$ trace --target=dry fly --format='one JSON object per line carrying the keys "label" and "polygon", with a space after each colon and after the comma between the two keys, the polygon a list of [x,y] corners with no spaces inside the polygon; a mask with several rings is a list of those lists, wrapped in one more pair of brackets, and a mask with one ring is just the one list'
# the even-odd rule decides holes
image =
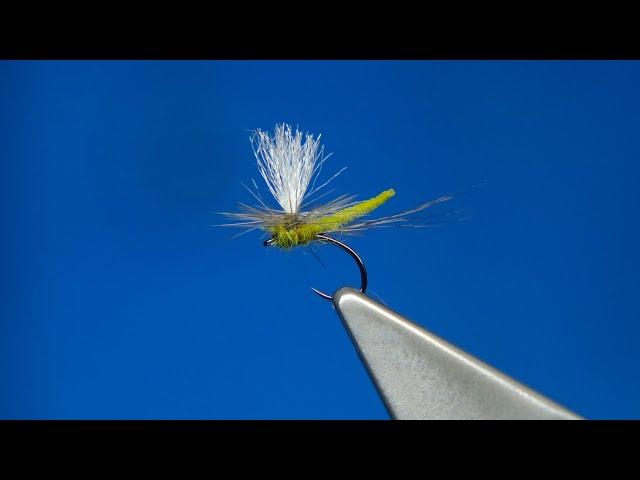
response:
{"label": "dry fly", "polygon": [[[295,132],[288,124],[278,124],[272,134],[258,129],[251,138],[251,143],[259,171],[270,192],[280,207],[272,208],[263,200],[256,182],[252,180],[254,190],[243,184],[259,204],[252,206],[240,203],[241,211],[220,213],[233,221],[217,226],[236,227],[247,231],[260,230],[271,236],[263,245],[290,249],[297,246],[309,245],[313,242],[332,243],[342,248],[354,258],[361,271],[361,292],[366,291],[367,277],[365,265],[354,250],[328,234],[349,234],[379,227],[423,227],[434,225],[434,218],[415,215],[428,208],[452,199],[454,195],[445,195],[407,210],[392,215],[376,218],[367,218],[368,214],[385,203],[395,195],[395,190],[390,188],[366,200],[357,201],[355,196],[343,195],[323,204],[310,205],[332,192],[318,193],[347,168],[343,168],[323,182],[318,181],[323,166],[329,155],[324,155],[324,147],[320,144],[321,135],[304,134],[296,128]],[[331,301],[331,296],[314,289],[317,294]],[[460,212],[447,212],[453,215]]]}

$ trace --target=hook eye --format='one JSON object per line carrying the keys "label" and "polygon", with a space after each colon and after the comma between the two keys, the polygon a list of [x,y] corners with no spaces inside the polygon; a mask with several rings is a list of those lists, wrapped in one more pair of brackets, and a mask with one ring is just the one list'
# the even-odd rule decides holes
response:
{"label": "hook eye", "polygon": [[275,243],[275,238],[273,237],[269,239],[264,241],[263,244],[263,246],[267,247]]}
{"label": "hook eye", "polygon": [[[362,260],[356,252],[346,244],[331,237],[321,234],[317,234],[316,236],[320,241],[334,244],[349,254],[357,264],[360,271],[361,279],[360,293],[365,293],[367,287],[368,281],[366,268]],[[322,298],[332,302],[334,297],[312,287],[311,288],[314,292]]]}

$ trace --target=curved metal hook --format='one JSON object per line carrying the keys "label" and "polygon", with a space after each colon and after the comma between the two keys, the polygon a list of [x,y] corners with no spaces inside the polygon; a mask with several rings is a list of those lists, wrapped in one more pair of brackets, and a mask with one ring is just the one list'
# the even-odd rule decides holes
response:
{"label": "curved metal hook", "polygon": [[[321,234],[317,234],[315,237],[323,241],[335,244],[349,254],[354,260],[358,266],[360,271],[361,279],[360,293],[365,293],[368,281],[366,268],[362,260],[354,250],[344,243],[334,238]],[[333,297],[312,287],[311,288],[314,292],[321,297],[329,301],[333,301]]]}
{"label": "curved metal hook", "polygon": [[[360,292],[365,294],[368,282],[368,281],[366,268],[361,258],[354,250],[344,243],[336,239],[323,234],[316,234],[316,238],[322,241],[335,244],[349,254],[355,261],[360,271],[361,281]],[[321,297],[329,301],[333,301],[333,297],[312,287],[311,288],[314,292]],[[269,246],[275,243],[275,238],[273,237],[263,242],[263,246]]]}

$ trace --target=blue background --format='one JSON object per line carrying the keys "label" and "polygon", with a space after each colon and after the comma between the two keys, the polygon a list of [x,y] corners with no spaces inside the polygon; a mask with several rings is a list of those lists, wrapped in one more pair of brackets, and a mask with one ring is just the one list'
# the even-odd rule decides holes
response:
{"label": "blue background", "polygon": [[0,175],[1,241],[0,418],[59,418],[368,419],[387,418],[384,409],[332,307],[309,292],[309,285],[329,290],[358,281],[356,268],[344,254],[331,247],[318,248],[326,269],[303,249],[287,253],[263,247],[256,231],[232,240],[232,231],[209,226],[221,220],[210,212],[236,210],[237,202],[253,200],[238,181],[260,181],[248,140],[251,128],[272,129],[276,122],[289,122],[323,136],[327,151],[335,153],[326,163],[325,173],[349,166],[333,183],[336,193],[358,193],[361,199],[393,186],[399,194],[378,212],[386,215],[452,191],[467,191],[458,205],[474,212],[469,220],[431,229],[373,231],[349,241],[367,261],[371,289],[394,309],[590,419],[640,417],[640,261],[638,211],[640,196],[640,62],[207,62],[0,62]]}

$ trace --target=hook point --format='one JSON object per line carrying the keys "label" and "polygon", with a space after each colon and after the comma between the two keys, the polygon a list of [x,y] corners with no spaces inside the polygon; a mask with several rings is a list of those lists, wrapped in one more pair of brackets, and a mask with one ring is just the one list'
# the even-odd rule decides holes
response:
{"label": "hook point", "polygon": [[[357,264],[360,271],[361,279],[360,293],[365,293],[368,281],[366,268],[362,260],[354,250],[344,243],[336,239],[323,234],[317,234],[316,236],[319,240],[331,243],[341,248],[351,256]],[[318,295],[324,299],[329,301],[333,301],[333,297],[312,287],[310,288]]]}

